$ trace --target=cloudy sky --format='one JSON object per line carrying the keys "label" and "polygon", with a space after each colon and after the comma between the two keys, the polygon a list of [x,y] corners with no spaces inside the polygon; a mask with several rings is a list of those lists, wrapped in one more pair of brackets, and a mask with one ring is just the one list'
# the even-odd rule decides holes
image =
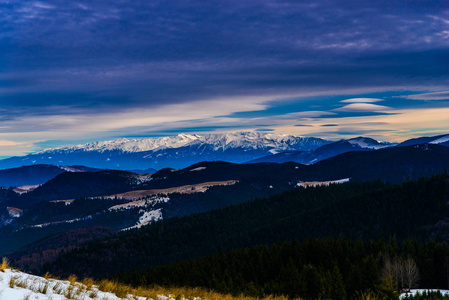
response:
{"label": "cloudy sky", "polygon": [[449,1],[355,1],[281,1],[267,0],[189,1],[126,0],[66,1],[8,1],[0,0],[0,157],[19,155],[47,147],[123,137],[152,137],[177,134],[253,130],[337,139],[362,135],[388,141],[401,141],[411,137],[449,133]]}

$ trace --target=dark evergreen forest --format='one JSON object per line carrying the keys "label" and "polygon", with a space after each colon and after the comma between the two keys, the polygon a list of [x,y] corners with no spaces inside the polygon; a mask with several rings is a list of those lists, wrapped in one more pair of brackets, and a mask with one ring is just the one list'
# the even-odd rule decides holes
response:
{"label": "dark evergreen forest", "polygon": [[[173,286],[203,287],[221,292],[237,295],[242,294],[261,297],[269,295],[287,295],[292,298],[321,299],[341,299],[352,298],[358,293],[369,291],[381,298],[393,299],[397,298],[401,289],[421,287],[447,289],[449,280],[449,244],[432,242],[421,243],[416,239],[399,242],[394,238],[388,241],[382,239],[374,241],[353,241],[343,238],[313,238],[301,243],[297,240],[269,246],[259,246],[219,253],[198,259],[194,259],[159,267],[152,267],[123,274],[117,275],[116,280],[137,286],[150,286],[154,285]],[[411,272],[415,267],[415,273]]]}
{"label": "dark evergreen forest", "polygon": [[259,245],[269,245],[295,239],[299,241],[322,237],[343,237],[349,240],[376,240],[383,238],[387,240],[395,235],[400,242],[411,237],[420,242],[435,241],[444,242],[448,239],[449,217],[447,175],[441,175],[427,179],[423,178],[417,181],[394,185],[379,181],[366,183],[351,183],[312,188],[298,188],[263,199],[258,199],[245,203],[205,213],[179,218],[174,218],[153,224],[142,229],[125,232],[113,237],[79,246],[64,254],[54,261],[45,265],[35,272],[44,273],[48,271],[54,274],[66,276],[70,274],[100,278],[121,272],[167,264],[210,254]]}

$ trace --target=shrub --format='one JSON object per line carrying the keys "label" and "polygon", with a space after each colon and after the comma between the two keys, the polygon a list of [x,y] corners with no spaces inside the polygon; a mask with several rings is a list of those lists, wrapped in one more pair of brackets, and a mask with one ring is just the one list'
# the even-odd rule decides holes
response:
{"label": "shrub", "polygon": [[9,269],[10,268],[9,265],[8,259],[5,257],[3,257],[2,260],[2,262],[0,266],[0,271],[4,272],[5,269]]}

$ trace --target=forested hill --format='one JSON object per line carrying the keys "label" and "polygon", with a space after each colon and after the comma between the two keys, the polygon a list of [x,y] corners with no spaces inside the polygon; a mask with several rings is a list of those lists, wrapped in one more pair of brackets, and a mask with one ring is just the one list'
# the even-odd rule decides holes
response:
{"label": "forested hill", "polygon": [[261,199],[211,212],[163,221],[141,229],[125,232],[101,242],[92,242],[60,256],[55,262],[47,264],[41,271],[60,275],[75,274],[86,276],[102,277],[118,272],[155,265],[161,265],[207,254],[255,245],[276,243],[294,239],[303,240],[311,237],[334,236],[342,236],[352,239],[388,238],[395,235],[400,239],[415,237],[422,239],[448,240],[449,214],[448,179],[446,174],[435,177],[397,185],[386,184],[381,182],[361,183],[351,183],[306,189],[298,188],[265,199]]}
{"label": "forested hill", "polygon": [[252,296],[263,297],[269,295],[285,295],[293,299],[368,299],[367,297],[353,296],[368,291],[375,295],[374,299],[398,299],[398,290],[404,288],[412,288],[447,289],[449,276],[446,262],[449,257],[449,245],[445,243],[426,242],[421,244],[416,240],[409,240],[399,243],[393,238],[388,241],[382,239],[373,241],[352,241],[342,238],[313,238],[301,243],[295,241],[267,246],[260,246],[219,253],[198,259],[184,261],[160,267],[153,267],[116,276],[115,280],[138,286],[146,286],[150,285],[200,287],[237,295],[243,294]]}

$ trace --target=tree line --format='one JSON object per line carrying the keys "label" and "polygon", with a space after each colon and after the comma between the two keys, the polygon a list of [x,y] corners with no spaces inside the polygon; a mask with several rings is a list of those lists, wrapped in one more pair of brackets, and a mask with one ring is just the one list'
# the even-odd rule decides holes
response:
{"label": "tree line", "polygon": [[449,245],[433,242],[422,243],[415,239],[398,242],[395,237],[389,240],[352,241],[344,238],[332,238],[313,238],[303,242],[294,241],[268,246],[259,246],[230,251],[225,253],[218,253],[197,259],[192,259],[167,265],[129,272],[114,276],[115,280],[138,286],[173,286],[202,287],[236,295],[242,294],[252,296],[285,295],[291,298],[320,299],[352,299],[357,295],[368,291],[380,298],[397,299],[401,290],[420,287],[425,288],[448,288],[448,268],[443,262],[449,259]]}

